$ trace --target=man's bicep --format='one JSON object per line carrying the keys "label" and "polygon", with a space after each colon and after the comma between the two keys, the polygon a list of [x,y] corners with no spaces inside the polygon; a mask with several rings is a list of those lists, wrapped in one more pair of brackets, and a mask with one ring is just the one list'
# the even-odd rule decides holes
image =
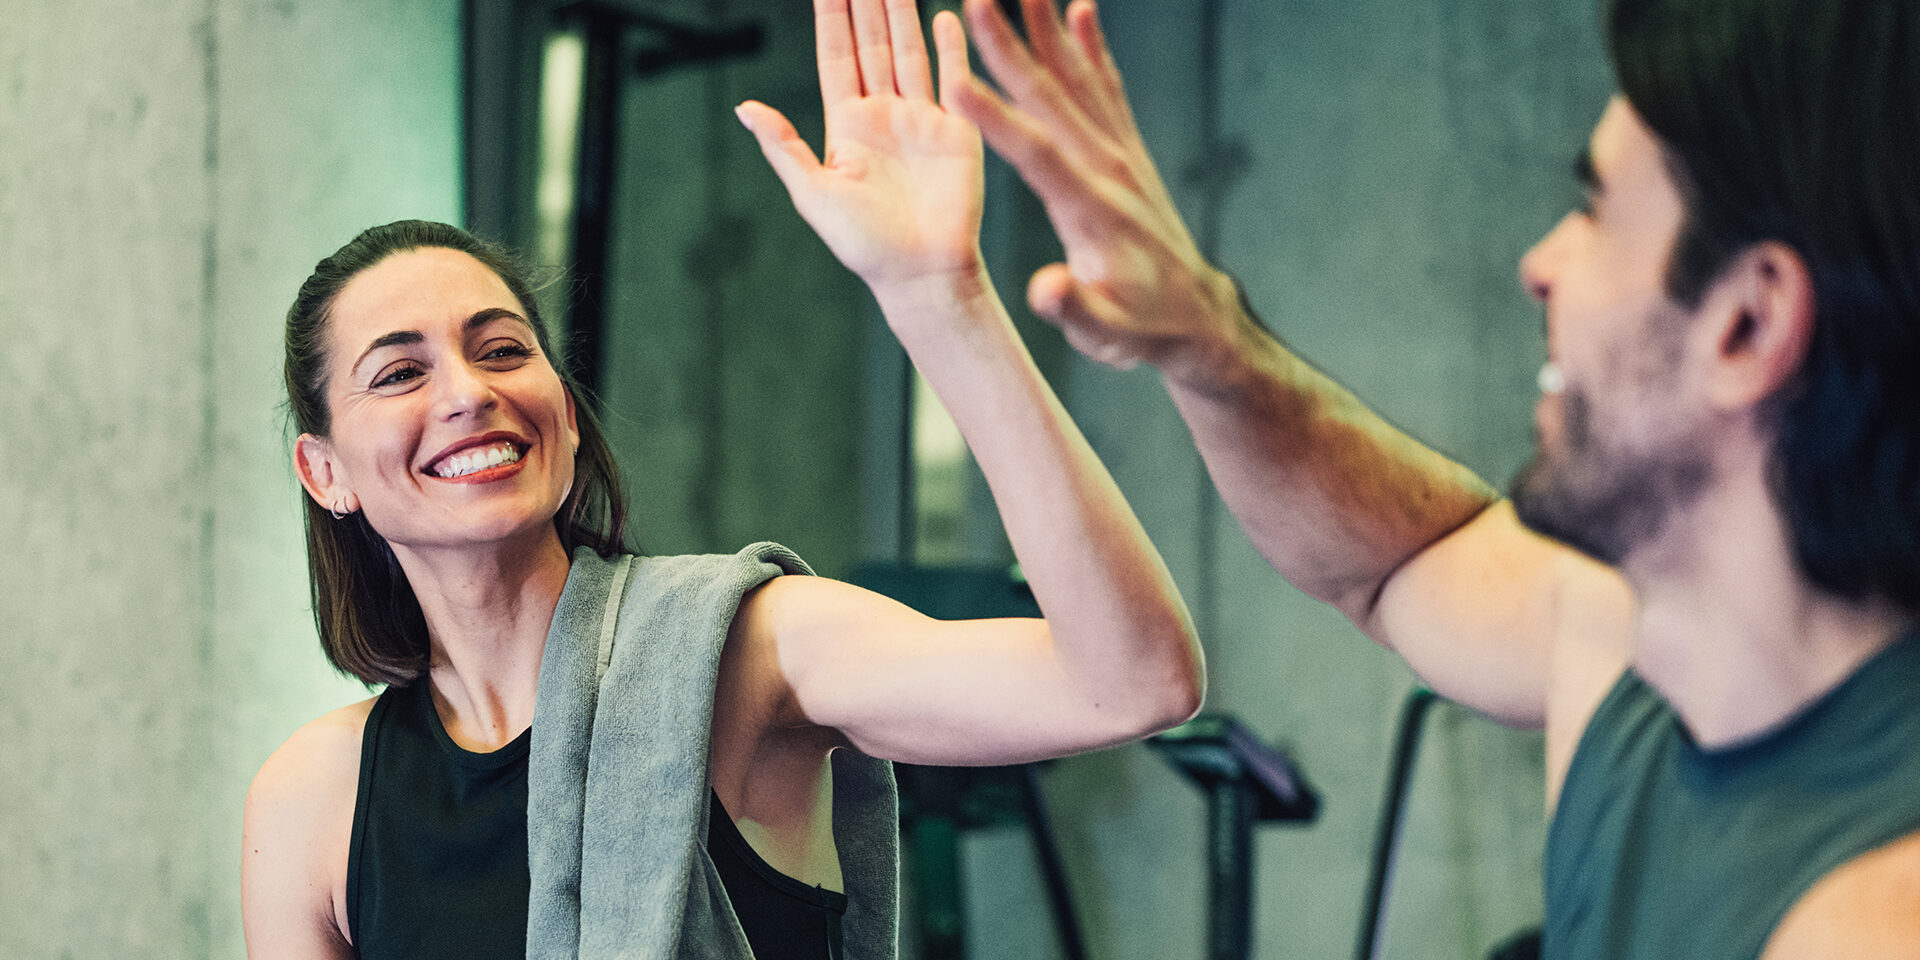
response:
{"label": "man's bicep", "polygon": [[1613,638],[1623,652],[1630,627],[1631,596],[1616,573],[1522,527],[1509,503],[1501,502],[1415,556],[1390,577],[1363,628],[1379,642],[1401,655],[1429,686],[1442,695],[1510,726],[1540,728],[1557,716],[1553,706],[1564,690],[1583,690],[1592,684],[1559,675],[1567,670],[1587,674],[1605,657],[1569,656],[1557,650],[1568,624],[1588,624],[1587,632]]}

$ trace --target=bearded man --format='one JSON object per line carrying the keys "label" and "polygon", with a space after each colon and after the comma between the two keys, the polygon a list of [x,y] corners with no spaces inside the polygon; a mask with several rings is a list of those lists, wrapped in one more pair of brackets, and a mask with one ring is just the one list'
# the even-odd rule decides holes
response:
{"label": "bearded man", "polygon": [[1585,958],[1920,958],[1920,641],[1911,638],[1920,604],[1920,293],[1920,12],[1911,0],[1612,0],[1606,16],[1618,86],[1578,166],[1588,197],[1523,258],[1522,283],[1547,312],[1549,358],[1536,411],[1539,453],[1504,501],[1467,471],[1396,431],[1265,332],[1228,278],[1199,255],[1141,143],[1089,0],[1074,0],[1062,19],[1047,0],[1025,0],[1026,40],[1017,37],[992,0],[967,0],[971,32],[1002,93],[972,81],[955,101],[1043,199],[1067,256],[1031,279],[1029,301],[1095,360],[1157,366],[1227,503],[1264,556],[1295,585],[1337,607],[1442,694],[1508,724],[1544,726],[1552,822],[1547,846],[1545,952],[1558,960]]}

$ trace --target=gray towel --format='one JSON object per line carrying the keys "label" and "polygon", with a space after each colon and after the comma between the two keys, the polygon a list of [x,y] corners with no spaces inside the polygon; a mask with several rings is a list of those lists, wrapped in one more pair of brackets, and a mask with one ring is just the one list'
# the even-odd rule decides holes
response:
{"label": "gray towel", "polygon": [[[707,765],[713,698],[721,649],[743,593],[781,573],[811,574],[804,561],[777,544],[758,543],[733,556],[623,557],[607,562],[587,548],[577,551],[551,627],[541,667],[529,765],[528,837],[531,878],[527,954],[530,960],[674,958],[748,959],[752,957],[705,846],[709,789]],[[898,801],[890,764],[843,749],[833,759],[834,834],[850,901],[842,930],[847,960],[889,960],[897,951]]]}

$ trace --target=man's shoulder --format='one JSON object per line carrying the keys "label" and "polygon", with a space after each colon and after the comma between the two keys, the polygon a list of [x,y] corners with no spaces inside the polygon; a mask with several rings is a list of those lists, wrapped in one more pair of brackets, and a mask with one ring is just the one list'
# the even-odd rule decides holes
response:
{"label": "man's shoulder", "polygon": [[1815,884],[1789,911],[1771,937],[1761,960],[1920,960],[1920,830],[1845,862]]}

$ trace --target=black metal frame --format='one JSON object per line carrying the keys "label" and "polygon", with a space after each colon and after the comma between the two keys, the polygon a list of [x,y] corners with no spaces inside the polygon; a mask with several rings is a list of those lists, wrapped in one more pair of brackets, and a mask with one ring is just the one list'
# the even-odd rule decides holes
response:
{"label": "black metal frame", "polygon": [[1207,960],[1243,960],[1251,954],[1253,905],[1254,827],[1257,821],[1307,823],[1317,816],[1320,798],[1283,751],[1266,744],[1230,714],[1206,713],[1148,742],[1205,793],[1207,805],[1208,919]]}

